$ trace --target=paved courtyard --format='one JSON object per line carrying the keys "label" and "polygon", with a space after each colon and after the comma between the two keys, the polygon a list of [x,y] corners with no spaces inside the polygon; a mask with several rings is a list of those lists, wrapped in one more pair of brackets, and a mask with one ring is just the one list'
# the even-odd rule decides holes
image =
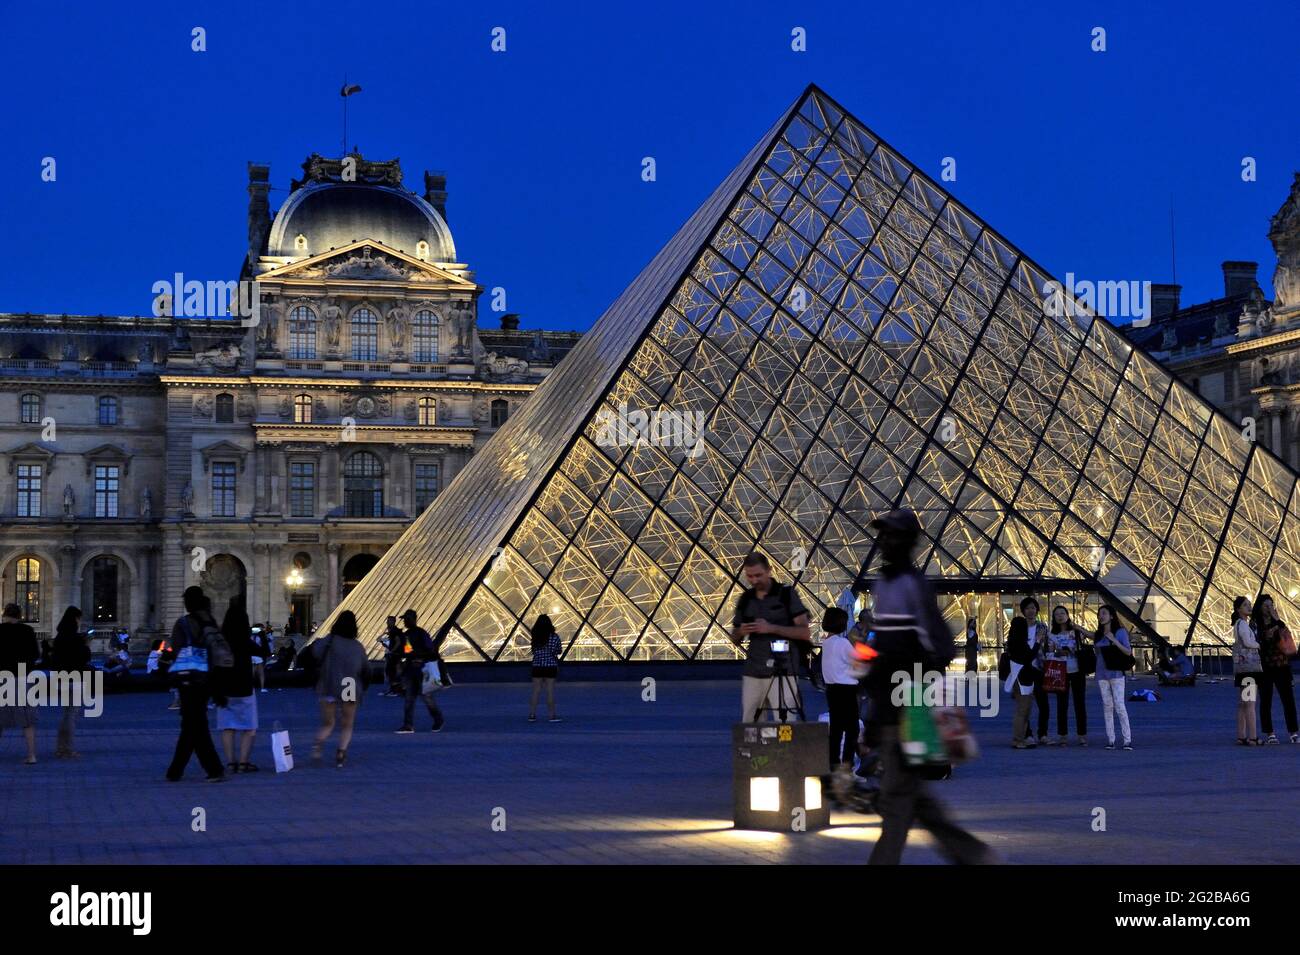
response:
{"label": "paved courtyard", "polygon": [[[878,830],[877,817],[836,812],[830,831],[764,835],[731,829],[729,731],[739,692],[735,682],[659,681],[656,702],[643,702],[638,682],[560,683],[561,724],[526,723],[527,686],[519,684],[462,684],[443,693],[447,729],[399,736],[400,701],[368,695],[346,769],[314,768],[306,761],[315,720],[314,699],[307,689],[276,690],[260,697],[262,726],[253,757],[263,771],[218,785],[206,784],[195,762],[179,785],[162,780],[178,728],[164,694],[110,696],[102,718],[82,721],[77,763],[52,759],[55,717],[42,713],[39,765],[23,766],[21,735],[9,730],[0,741],[0,863],[489,863],[862,863]],[[1300,778],[1300,746],[1234,747],[1233,690],[1228,682],[1165,692],[1161,703],[1129,703],[1137,750],[1105,752],[1096,687],[1089,686],[1090,747],[1019,752],[1009,748],[1009,707],[995,718],[973,720],[984,754],[949,781],[932,784],[959,818],[1014,863],[1293,863],[1300,860],[1300,835],[1288,824]],[[290,731],[300,764],[288,775],[272,772],[268,730],[277,719]],[[924,834],[914,834],[904,858],[909,864],[941,861]],[[197,806],[206,810],[206,832],[193,832],[190,824]],[[1092,831],[1094,806],[1106,811],[1106,832]],[[810,709],[824,711],[819,695],[809,694]]]}

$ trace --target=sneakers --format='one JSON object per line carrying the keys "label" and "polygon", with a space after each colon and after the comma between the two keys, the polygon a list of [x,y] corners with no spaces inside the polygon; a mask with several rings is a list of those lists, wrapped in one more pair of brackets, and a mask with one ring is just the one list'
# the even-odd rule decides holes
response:
{"label": "sneakers", "polygon": [[1279,741],[1275,733],[1270,733],[1265,741],[1265,745],[1278,745]]}
{"label": "sneakers", "polygon": [[409,735],[414,733],[413,727],[403,726],[394,732],[398,735]]}
{"label": "sneakers", "polygon": [[1291,733],[1290,736],[1290,742],[1294,744],[1300,743],[1300,733]]}
{"label": "sneakers", "polygon": [[1079,735],[1078,740],[1078,745],[1081,747],[1088,747],[1088,741],[1086,736]]}
{"label": "sneakers", "polygon": [[1115,750],[1116,748],[1114,741],[1109,741],[1105,747],[1106,750],[1111,751]]}
{"label": "sneakers", "polygon": [[528,717],[528,722],[533,723],[537,721],[537,717],[531,713]]}
{"label": "sneakers", "polygon": [[1133,747],[1131,742],[1127,741],[1123,743],[1122,748],[1125,751],[1133,751]]}
{"label": "sneakers", "polygon": [[1063,735],[1058,735],[1055,745],[1063,747],[1068,746],[1068,742],[1067,737]]}
{"label": "sneakers", "polygon": [[443,731],[445,723],[431,728],[431,733],[439,733]]}
{"label": "sneakers", "polygon": [[1013,749],[1022,750],[1033,748],[1024,742],[1017,741],[1013,741],[1012,746]]}
{"label": "sneakers", "polygon": [[562,722],[561,718],[557,717],[550,717],[548,720],[549,723],[557,723]]}
{"label": "sneakers", "polygon": [[346,750],[341,750],[341,749],[336,752],[335,763],[335,768],[340,769],[344,768],[346,761],[347,754]]}
{"label": "sneakers", "polygon": [[1038,745],[1045,745],[1049,746],[1055,744],[1046,736],[1039,736],[1037,741]]}

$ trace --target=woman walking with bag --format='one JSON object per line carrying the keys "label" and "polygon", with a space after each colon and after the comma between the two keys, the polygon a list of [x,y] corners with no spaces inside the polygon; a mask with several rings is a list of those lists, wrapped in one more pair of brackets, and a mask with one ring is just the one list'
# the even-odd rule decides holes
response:
{"label": "woman walking with bag", "polygon": [[368,683],[368,658],[357,638],[357,623],[352,611],[343,611],[337,618],[329,636],[315,644],[312,649],[318,668],[317,694],[322,724],[317,732],[311,754],[312,763],[319,763],[322,759],[323,746],[332,734],[337,720],[340,734],[335,757],[335,768],[343,768],[353,732],[357,711]]}
{"label": "woman walking with bag", "polygon": [[1287,627],[1276,616],[1273,598],[1266,594],[1260,596],[1254,608],[1253,619],[1260,648],[1262,671],[1260,703],[1260,714],[1263,733],[1267,734],[1266,744],[1276,745],[1279,741],[1273,730],[1271,706],[1275,688],[1281,703],[1291,743],[1300,743],[1300,735],[1293,689],[1293,676],[1289,659],[1296,653],[1294,640]]}
{"label": "woman walking with bag", "polygon": [[[1091,650],[1084,646],[1083,636],[1075,627],[1066,608],[1059,605],[1053,609],[1051,631],[1048,636],[1045,654],[1047,669],[1045,676],[1045,688],[1056,696],[1057,732],[1057,744],[1067,745],[1068,714],[1066,709],[1072,696],[1079,746],[1087,746],[1086,676],[1095,662],[1095,657],[1090,658]],[[1049,677],[1057,677],[1053,685],[1048,685]]]}
{"label": "woman walking with bag", "polygon": [[1113,608],[1103,604],[1097,611],[1098,627],[1095,636],[1095,644],[1098,657],[1096,663],[1096,679],[1102,698],[1104,723],[1108,741],[1106,750],[1114,750],[1116,746],[1114,722],[1117,715],[1123,750],[1132,751],[1131,731],[1125,700],[1125,672],[1132,668],[1134,659],[1128,632],[1120,623]]}
{"label": "woman walking with bag", "polygon": [[1256,628],[1251,618],[1253,609],[1250,599],[1239,595],[1234,601],[1233,608],[1234,649],[1233,653],[1234,685],[1239,688],[1237,706],[1237,723],[1238,745],[1263,745],[1257,734],[1256,694],[1252,691],[1262,683],[1263,670]]}
{"label": "woman walking with bag", "polygon": [[562,652],[562,643],[548,615],[544,614],[538,616],[531,630],[532,671],[532,693],[528,720],[535,723],[537,705],[541,691],[545,687],[550,723],[561,722],[556,713],[554,697],[554,686],[558,671],[559,658]]}
{"label": "woman walking with bag", "polygon": [[[74,606],[69,606],[57,625],[55,638],[53,642],[53,672],[69,675],[72,681],[81,682],[90,668],[91,652],[85,637],[80,631],[81,610]],[[56,758],[80,759],[80,754],[74,748],[75,727],[81,707],[71,705],[71,700],[65,700],[57,735]]]}

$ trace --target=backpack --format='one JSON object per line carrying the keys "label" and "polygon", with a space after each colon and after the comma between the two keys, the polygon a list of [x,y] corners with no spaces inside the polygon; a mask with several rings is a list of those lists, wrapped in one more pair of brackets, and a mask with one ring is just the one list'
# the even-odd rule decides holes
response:
{"label": "backpack", "polygon": [[186,614],[184,627],[189,640],[189,645],[207,650],[209,667],[220,669],[234,668],[233,652],[227,639],[214,622],[204,623],[197,639],[194,634],[190,616]]}

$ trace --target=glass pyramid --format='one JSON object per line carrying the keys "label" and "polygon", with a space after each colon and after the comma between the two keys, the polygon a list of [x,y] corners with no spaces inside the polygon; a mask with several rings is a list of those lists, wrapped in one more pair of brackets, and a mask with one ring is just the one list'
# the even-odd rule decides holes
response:
{"label": "glass pyramid", "polygon": [[[917,559],[929,575],[957,582],[1010,581],[1030,592],[1056,581],[1095,591],[1173,642],[1214,643],[1229,632],[1232,597],[1271,588],[1281,617],[1300,619],[1300,508],[1295,473],[1081,304],[1045,304],[1048,275],[818,89],[810,86],[607,311],[526,404],[477,454],[345,601],[367,637],[382,632],[384,617],[413,606],[430,633],[451,622],[448,659],[508,661],[528,659],[528,625],[544,611],[565,639],[567,659],[709,659],[738,655],[727,635],[743,554],[756,548],[769,556],[777,579],[796,579],[813,617],[876,569],[869,520],[895,506],[915,509],[927,536]],[[700,442],[610,440],[609,421],[635,411],[688,413],[704,424]]]}

